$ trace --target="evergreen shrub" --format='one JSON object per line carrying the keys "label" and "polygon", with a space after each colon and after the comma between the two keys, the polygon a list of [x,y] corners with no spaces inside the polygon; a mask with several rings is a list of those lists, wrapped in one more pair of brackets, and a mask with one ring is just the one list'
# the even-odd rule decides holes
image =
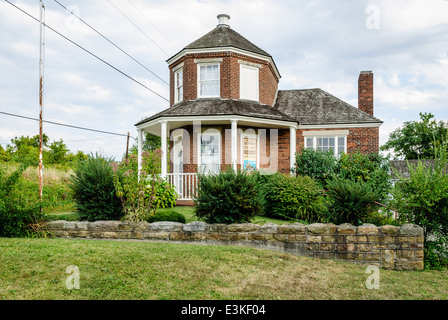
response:
{"label": "evergreen shrub", "polygon": [[261,193],[263,200],[263,211],[266,216],[279,219],[308,222],[309,223],[320,222],[324,216],[326,208],[324,202],[324,198],[322,190],[317,182],[313,179],[307,176],[295,176],[275,174],[267,181],[261,189]]}
{"label": "evergreen shrub", "polygon": [[168,221],[184,223],[186,222],[185,216],[182,214],[174,210],[166,210],[162,211],[158,211],[153,215],[149,216],[147,220],[150,224],[151,223],[159,221]]}
{"label": "evergreen shrub", "polygon": [[328,180],[326,193],[327,195],[327,201],[329,208],[327,221],[335,224],[350,223],[357,226],[369,222],[369,218],[378,211],[378,206],[374,203],[378,199],[378,195],[369,184],[361,181],[356,181],[335,176],[330,180]]}
{"label": "evergreen shrub", "polygon": [[228,223],[226,224],[249,222],[256,215],[260,215],[262,208],[261,201],[257,185],[257,180],[255,175],[241,171],[235,172],[232,168],[219,173],[206,175],[204,174],[198,174],[198,184],[197,195],[194,199],[195,207],[195,215],[202,220],[208,223]]}
{"label": "evergreen shrub", "polygon": [[124,214],[120,199],[116,196],[116,190],[114,184],[114,177],[112,169],[110,165],[110,160],[98,154],[94,156],[90,155],[88,159],[80,162],[74,169],[74,173],[70,178],[73,195],[75,202],[75,207],[81,220],[95,221],[96,220],[119,220]]}

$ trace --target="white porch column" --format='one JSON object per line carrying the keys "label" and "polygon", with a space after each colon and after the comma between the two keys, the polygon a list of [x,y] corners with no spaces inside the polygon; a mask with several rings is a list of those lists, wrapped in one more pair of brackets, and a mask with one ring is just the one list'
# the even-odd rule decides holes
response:
{"label": "white porch column", "polygon": [[231,164],[235,171],[237,170],[237,120],[231,120]]}
{"label": "white porch column", "polygon": [[141,166],[142,160],[142,153],[143,135],[143,130],[139,129],[137,130],[138,132],[138,170],[140,174],[140,172],[142,168],[142,164]]}
{"label": "white porch column", "polygon": [[[294,168],[295,164],[296,145],[296,126],[291,126],[290,129],[290,169]],[[291,174],[293,174],[292,171]]]}
{"label": "white porch column", "polygon": [[161,177],[166,179],[167,175],[167,126],[167,122],[165,121],[161,121],[161,147],[162,151],[161,160]]}

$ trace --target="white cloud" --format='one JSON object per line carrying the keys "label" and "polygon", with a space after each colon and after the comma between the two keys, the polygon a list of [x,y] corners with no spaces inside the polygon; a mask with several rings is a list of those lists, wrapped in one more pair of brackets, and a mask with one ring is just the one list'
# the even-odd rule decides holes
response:
{"label": "white cloud", "polygon": [[[229,13],[231,27],[258,46],[272,54],[282,76],[278,87],[282,89],[320,88],[356,106],[357,96],[357,78],[360,70],[372,70],[375,75],[375,115],[385,121],[380,130],[380,141],[384,141],[391,130],[404,121],[415,118],[420,110],[431,112],[439,119],[448,119],[448,78],[445,73],[448,62],[448,1],[399,0],[357,1],[284,1],[262,0],[191,1],[179,0],[157,1],[131,1],[140,8],[140,13],[127,1],[111,0],[169,55],[164,53],[121,15],[107,0],[95,1],[80,0],[75,3],[66,3],[82,18],[163,79],[168,80],[167,58],[217,26],[217,13]],[[168,107],[168,103],[47,29],[45,73],[45,116],[50,120],[121,133],[135,132],[134,123]],[[0,49],[0,67],[4,78],[0,78],[0,110],[27,115],[37,115],[39,24],[3,1],[0,5],[0,39],[4,45]],[[168,88],[165,84],[77,20],[54,2],[46,2],[47,23],[79,44],[168,99]],[[51,139],[67,139],[74,148],[87,151],[101,150],[117,157],[123,155],[125,143],[119,138],[47,125]],[[35,132],[36,123],[26,120],[13,120],[0,116],[0,142],[16,136]],[[366,8],[372,4],[379,8],[380,29],[366,28]],[[18,1],[16,5],[38,17],[38,2],[28,3]]]}

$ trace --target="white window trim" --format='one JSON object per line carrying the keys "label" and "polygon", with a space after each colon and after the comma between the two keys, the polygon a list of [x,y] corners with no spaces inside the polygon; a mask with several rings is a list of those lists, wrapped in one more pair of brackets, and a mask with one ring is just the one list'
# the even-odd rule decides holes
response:
{"label": "white window trim", "polygon": [[243,145],[243,141],[244,137],[247,137],[256,138],[257,151],[256,154],[256,166],[255,170],[257,170],[261,168],[259,167],[260,161],[260,141],[259,132],[242,132],[240,136],[240,142],[241,150],[240,155],[241,167],[243,171],[244,169],[244,156],[243,152],[244,150]]}
{"label": "white window trim", "polygon": [[219,152],[218,160],[219,172],[221,169],[222,146],[221,143],[221,131],[217,129],[213,128],[207,128],[197,134],[197,164],[198,172],[199,170],[200,172],[202,163],[201,159],[202,155],[201,151],[202,151],[201,145],[202,136],[205,135],[216,135],[218,136],[218,140]]}
{"label": "white window trim", "polygon": [[[259,101],[259,67],[253,64],[252,65],[244,63],[240,63],[240,84],[239,82],[240,88],[240,99],[244,99],[248,100]],[[256,72],[256,87],[255,91],[256,93],[256,97],[253,98],[241,97],[242,91],[242,76],[241,78],[243,68],[245,68],[251,70],[255,70]]]}
{"label": "white window trim", "polygon": [[[221,82],[220,73],[220,60],[209,59],[211,60],[210,62],[208,59],[204,59],[201,61],[202,60],[196,61],[197,63],[197,97],[200,98],[210,98],[219,97],[221,96],[220,87]],[[200,90],[200,67],[203,66],[207,66],[209,65],[217,65],[218,67],[218,94],[216,95],[201,95]]]}
{"label": "white window trim", "polygon": [[178,73],[181,72],[182,72],[182,82],[183,80],[183,68],[181,67],[174,72],[174,103],[175,103],[179,102],[183,100],[183,82],[182,85],[182,100],[179,99],[178,90],[179,84],[177,78]]}
{"label": "white window trim", "polygon": [[[305,134],[305,132],[303,133],[304,139],[304,145],[305,149],[310,147],[307,142],[308,138],[312,138],[313,140],[313,144],[312,146],[315,151],[317,148],[317,138],[334,138],[335,140],[335,144],[337,144],[338,140],[338,138],[344,138],[344,153],[347,153],[347,134],[343,134],[343,132],[334,132],[336,133],[328,132],[318,132],[318,134],[313,135],[309,133]],[[338,149],[336,146],[333,151],[334,151],[334,156],[339,157]]]}

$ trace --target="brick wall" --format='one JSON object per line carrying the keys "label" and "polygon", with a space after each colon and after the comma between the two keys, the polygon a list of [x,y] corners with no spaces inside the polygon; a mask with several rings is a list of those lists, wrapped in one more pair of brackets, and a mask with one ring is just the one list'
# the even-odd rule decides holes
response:
{"label": "brick wall", "polygon": [[308,131],[327,131],[348,130],[349,132],[347,139],[347,153],[350,153],[358,151],[364,154],[368,154],[374,152],[379,152],[379,127],[373,127],[371,128],[357,128],[341,129],[337,128],[333,129],[311,129],[297,130],[297,152],[301,152],[304,147],[304,139],[303,132]]}
{"label": "brick wall", "polygon": [[348,224],[335,225],[319,223],[308,225],[298,223],[278,225],[269,223],[262,226],[255,224],[208,224],[198,221],[185,224],[174,222],[137,223],[117,221],[78,222],[74,221],[54,221],[46,223],[46,228],[53,237],[64,238],[109,239],[136,239],[146,241],[162,241],[180,243],[248,246],[285,252],[297,255],[325,259],[329,259],[363,265],[374,265],[384,269],[401,270],[418,270],[423,269],[424,248],[423,229],[416,225],[407,224],[400,227],[387,225],[378,227],[370,224],[365,224],[358,227]]}
{"label": "brick wall", "polygon": [[375,153],[379,152],[379,128],[351,128],[349,136],[347,138],[347,152],[350,153],[358,151],[365,154],[375,152]]}
{"label": "brick wall", "polygon": [[277,90],[279,80],[276,76],[271,64],[264,60],[258,59],[244,55],[231,52],[217,52],[213,53],[206,53],[188,54],[175,62],[169,66],[170,72],[170,105],[174,105],[174,74],[173,69],[183,62],[183,74],[184,84],[183,88],[184,100],[193,100],[197,98],[197,63],[194,62],[195,59],[223,59],[220,63],[220,96],[224,99],[239,99],[239,83],[240,65],[238,61],[242,60],[250,63],[254,63],[261,66],[259,74],[259,101],[264,104],[273,105]]}

